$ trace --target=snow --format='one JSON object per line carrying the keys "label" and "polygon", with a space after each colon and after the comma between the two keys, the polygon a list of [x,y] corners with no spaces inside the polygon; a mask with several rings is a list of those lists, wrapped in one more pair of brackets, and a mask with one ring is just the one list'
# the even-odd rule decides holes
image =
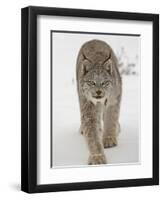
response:
{"label": "snow", "polygon": [[[87,166],[88,157],[89,153],[84,138],[79,132],[80,124],[80,116],[76,82],[76,61],[78,52],[82,44],[87,41],[94,38],[103,40],[110,44],[114,51],[120,53],[121,47],[125,47],[125,52],[131,61],[137,54],[139,59],[140,47],[140,38],[136,37],[126,36],[104,35],[74,34],[60,33],[53,33],[53,54],[52,61],[53,76],[52,91],[53,91],[52,98],[53,109],[52,112],[53,119],[52,124],[52,167],[74,167]],[[140,117],[140,78],[139,73],[136,75],[123,75],[122,77],[123,85],[122,100],[120,116],[121,132],[119,135],[118,146],[104,150],[108,161],[108,165],[131,164],[140,163],[140,147],[139,149],[140,139],[139,123]],[[137,63],[136,65],[136,71],[140,71]],[[122,62],[124,57],[122,56]]]}

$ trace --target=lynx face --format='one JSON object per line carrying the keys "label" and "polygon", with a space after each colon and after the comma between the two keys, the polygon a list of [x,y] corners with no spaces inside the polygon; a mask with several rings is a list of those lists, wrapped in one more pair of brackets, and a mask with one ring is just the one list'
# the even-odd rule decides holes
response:
{"label": "lynx face", "polygon": [[91,101],[96,104],[98,102],[103,102],[112,94],[113,82],[112,76],[109,74],[107,70],[101,67],[97,67],[97,68],[92,69],[88,72],[87,73],[84,77],[82,83],[82,90],[84,94],[85,97],[90,101]]}

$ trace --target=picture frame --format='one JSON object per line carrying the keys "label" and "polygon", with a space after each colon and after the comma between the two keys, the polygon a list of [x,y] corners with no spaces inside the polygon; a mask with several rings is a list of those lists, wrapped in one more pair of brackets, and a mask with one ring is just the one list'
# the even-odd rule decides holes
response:
{"label": "picture frame", "polygon": [[[21,190],[28,193],[49,192],[74,190],[93,189],[124,187],[138,186],[159,185],[159,14],[133,13],[109,11],[73,9],[61,8],[39,7],[31,6],[21,9]],[[94,21],[98,20],[100,24],[103,19],[105,26],[110,19],[113,24],[117,19],[123,24],[125,20],[129,24],[135,22],[137,27],[142,23],[150,23],[151,45],[151,71],[143,76],[147,77],[151,75],[151,85],[145,90],[149,90],[151,95],[151,121],[146,120],[140,123],[146,123],[151,125],[151,154],[149,154],[151,161],[151,165],[149,166],[151,175],[137,175],[138,178],[117,178],[109,180],[103,178],[96,180],[83,178],[83,181],[75,181],[75,177],[72,181],[64,181],[64,177],[62,177],[62,181],[55,182],[55,175],[53,178],[54,180],[48,182],[48,178],[45,183],[38,183],[39,169],[41,162],[38,161],[40,153],[39,133],[40,127],[38,129],[38,119],[41,114],[38,109],[40,98],[38,94],[39,90],[38,88],[40,83],[38,73],[40,65],[40,61],[38,62],[39,41],[38,36],[41,22],[37,18],[44,15],[52,21],[44,24],[53,23],[53,17],[65,19],[66,18],[70,19],[71,23],[69,24],[63,23],[63,30],[68,31],[72,23],[79,19],[84,21],[93,19]],[[62,172],[64,175],[64,167],[57,176],[61,176]],[[49,36],[48,40],[50,45],[50,36],[51,32],[48,32]],[[82,32],[82,26],[80,30],[76,30],[76,32]],[[48,152],[50,158],[52,154],[50,150]],[[49,166],[48,170],[50,170],[51,163],[47,163]],[[50,136],[51,132],[46,132],[46,134]],[[52,91],[51,85],[48,92]],[[50,70],[50,76],[52,80],[52,74]],[[52,112],[50,111],[50,117],[52,117]],[[46,174],[43,174],[44,178],[46,179]],[[86,175],[87,178],[86,168],[84,168]],[[110,170],[106,166],[105,170]],[[127,29],[127,34],[131,34],[130,33]],[[88,29],[87,33],[91,33]],[[149,57],[145,53],[144,56]],[[46,59],[50,59],[50,55]],[[145,66],[141,65],[141,69]],[[143,131],[142,135],[147,131]],[[44,152],[42,148],[40,152]],[[145,39],[142,36],[142,41]],[[51,98],[52,98],[51,93],[49,93]],[[143,82],[141,82],[142,86],[143,88]],[[52,145],[51,141],[48,142]],[[141,115],[141,121],[143,118]],[[48,145],[47,149],[50,149]]]}

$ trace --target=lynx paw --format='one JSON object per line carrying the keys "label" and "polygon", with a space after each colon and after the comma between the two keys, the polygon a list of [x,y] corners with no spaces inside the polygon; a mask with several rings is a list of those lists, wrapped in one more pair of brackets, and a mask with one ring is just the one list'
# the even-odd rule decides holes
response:
{"label": "lynx paw", "polygon": [[103,138],[103,142],[104,148],[107,148],[117,146],[118,142],[117,144],[117,137],[115,136],[110,136]]}
{"label": "lynx paw", "polygon": [[107,163],[106,158],[104,154],[93,154],[95,155],[90,155],[88,163],[90,165],[107,164],[105,163]]}

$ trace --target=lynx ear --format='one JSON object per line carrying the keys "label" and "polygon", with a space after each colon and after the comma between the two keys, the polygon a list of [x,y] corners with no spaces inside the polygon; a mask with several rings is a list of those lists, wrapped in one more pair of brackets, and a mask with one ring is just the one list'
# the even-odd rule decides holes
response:
{"label": "lynx ear", "polygon": [[111,76],[113,72],[113,63],[111,59],[110,58],[106,60],[103,65],[104,67]]}
{"label": "lynx ear", "polygon": [[89,60],[85,59],[82,64],[82,74],[85,75],[87,74],[90,69],[92,64],[91,63]]}

